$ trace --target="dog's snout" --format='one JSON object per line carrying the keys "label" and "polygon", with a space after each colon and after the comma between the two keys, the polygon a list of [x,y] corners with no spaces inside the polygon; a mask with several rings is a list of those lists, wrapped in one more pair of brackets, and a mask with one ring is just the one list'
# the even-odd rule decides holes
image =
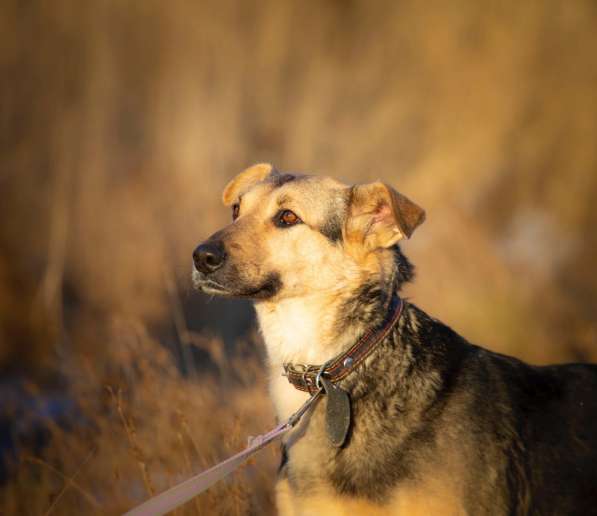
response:
{"label": "dog's snout", "polygon": [[195,250],[193,254],[194,263],[197,270],[205,274],[213,273],[223,265],[226,258],[226,253],[222,242],[207,242],[199,245]]}

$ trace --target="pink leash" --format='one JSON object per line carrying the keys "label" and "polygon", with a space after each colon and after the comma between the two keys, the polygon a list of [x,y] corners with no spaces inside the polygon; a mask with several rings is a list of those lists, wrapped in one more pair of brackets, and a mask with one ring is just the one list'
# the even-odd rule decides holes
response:
{"label": "pink leash", "polygon": [[321,393],[321,389],[316,392],[285,422],[280,424],[268,433],[249,439],[249,445],[242,451],[207,470],[185,481],[150,499],[124,514],[124,516],[160,516],[173,510],[209,488],[215,483],[231,473],[247,460],[250,456],[282,436],[297,424],[302,416]]}

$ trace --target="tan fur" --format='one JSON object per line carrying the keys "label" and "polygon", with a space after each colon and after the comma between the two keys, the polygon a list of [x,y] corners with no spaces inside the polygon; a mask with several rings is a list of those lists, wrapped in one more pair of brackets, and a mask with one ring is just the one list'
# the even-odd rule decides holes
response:
{"label": "tan fur", "polygon": [[424,476],[424,480],[401,485],[386,508],[383,514],[394,515],[423,516],[463,516],[467,514],[462,503],[461,486],[457,485],[458,475],[449,475],[444,472],[439,472],[430,471]]}
{"label": "tan fur", "polygon": [[323,491],[317,495],[305,497],[294,496],[286,479],[279,482],[276,487],[276,501],[278,512],[281,516],[314,516],[318,515],[335,516],[355,516],[359,515],[374,516],[465,516],[466,512],[462,506],[459,491],[452,480],[431,475],[422,483],[401,486],[387,504],[381,505],[365,500],[339,496],[333,493]]}
{"label": "tan fur", "polygon": [[222,198],[224,205],[228,206],[234,203],[237,198],[254,184],[264,179],[272,173],[274,167],[270,164],[265,163],[261,163],[252,166],[246,169],[235,177],[233,180],[228,183],[223,192]]}
{"label": "tan fur", "polygon": [[[279,420],[287,419],[308,398],[307,394],[294,388],[281,374],[285,362],[312,364],[322,363],[339,353],[357,338],[363,328],[357,327],[339,328],[335,326],[337,311],[357,289],[372,277],[381,278],[392,270],[393,254],[386,249],[405,236],[409,236],[423,218],[423,210],[381,182],[351,187],[330,178],[305,176],[284,182],[270,164],[259,164],[246,169],[228,184],[223,193],[224,205],[239,204],[237,219],[222,232],[230,259],[234,261],[239,281],[256,286],[264,282],[269,271],[277,271],[284,286],[274,297],[256,301],[255,306],[267,351],[270,373],[270,392]],[[286,481],[276,487],[280,514],[387,514],[390,506],[380,507],[366,501],[334,495],[330,486],[321,486],[316,495],[306,498],[294,496]],[[308,471],[323,451],[326,437],[310,430],[307,434],[311,414],[307,414],[286,439],[286,447],[293,458],[294,471]],[[278,228],[273,220],[280,210],[292,210],[303,223],[291,228]],[[343,238],[339,246],[325,235],[321,228],[331,221],[343,226],[336,228]],[[413,508],[404,496],[397,504]]]}
{"label": "tan fur", "polygon": [[425,212],[421,208],[404,196],[385,184],[380,182],[358,185],[353,188],[350,209],[350,216],[346,229],[346,239],[361,252],[368,253],[380,248],[387,248],[394,245],[405,236],[409,238],[417,226],[424,222]]}

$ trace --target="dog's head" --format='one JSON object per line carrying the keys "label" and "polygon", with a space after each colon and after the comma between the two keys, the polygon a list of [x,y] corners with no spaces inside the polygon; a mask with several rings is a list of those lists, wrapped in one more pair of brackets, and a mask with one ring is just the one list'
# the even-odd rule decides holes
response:
{"label": "dog's head", "polygon": [[363,282],[363,276],[374,277],[388,275],[395,265],[395,244],[405,237],[409,237],[425,217],[424,211],[407,198],[381,182],[352,186],[348,186],[330,178],[280,173],[268,164],[257,164],[242,172],[227,185],[223,193],[223,202],[232,209],[232,223],[216,233],[196,248],[193,254],[195,267],[193,278],[195,286],[206,293],[259,300],[274,300],[321,292],[333,293]]}

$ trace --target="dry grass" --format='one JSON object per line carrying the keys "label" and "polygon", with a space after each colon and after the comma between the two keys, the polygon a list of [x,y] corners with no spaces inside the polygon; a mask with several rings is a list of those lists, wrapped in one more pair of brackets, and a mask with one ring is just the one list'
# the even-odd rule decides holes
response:
{"label": "dry grass", "polygon": [[[477,343],[536,362],[597,359],[596,307],[597,191],[597,12],[591,0],[528,2],[298,2],[171,1],[29,2],[6,0],[0,9],[0,249],[0,397],[17,385],[27,385],[29,400],[65,396],[74,403],[68,426],[46,417],[43,448],[25,443],[18,449],[16,471],[0,489],[0,514],[46,514],[115,513],[239,449],[248,434],[260,433],[273,422],[256,341],[245,335],[246,305],[208,303],[186,294],[191,249],[230,216],[219,205],[219,192],[230,176],[251,163],[268,159],[283,169],[310,170],[353,181],[386,180],[427,208],[428,220],[404,249],[418,266],[418,280],[407,292],[415,301]],[[232,482],[222,484],[183,510],[225,514],[270,513],[274,452],[267,451]],[[0,413],[12,431],[27,427],[27,415],[38,420],[43,407],[14,410],[5,402]],[[228,331],[226,346],[212,335]]]}
{"label": "dry grass", "polygon": [[[94,363],[84,360],[70,369],[71,392],[77,393],[77,414],[65,428],[45,419],[50,445],[36,451],[23,443],[20,449],[12,480],[2,491],[2,514],[116,514],[242,449],[249,434],[256,435],[274,423],[257,357],[248,360],[235,355],[221,365],[230,369],[215,375],[205,375],[199,384],[182,378],[168,352],[151,339],[140,325],[121,321],[112,328],[112,341],[118,348],[117,356],[111,357],[116,369],[99,377]],[[213,513],[215,507],[222,514],[261,514],[272,512],[271,480],[274,474],[277,448],[264,452],[227,481],[217,486],[176,512],[180,514]],[[224,384],[217,378],[233,374],[238,380]],[[39,417],[39,410],[31,409],[31,417]]]}

